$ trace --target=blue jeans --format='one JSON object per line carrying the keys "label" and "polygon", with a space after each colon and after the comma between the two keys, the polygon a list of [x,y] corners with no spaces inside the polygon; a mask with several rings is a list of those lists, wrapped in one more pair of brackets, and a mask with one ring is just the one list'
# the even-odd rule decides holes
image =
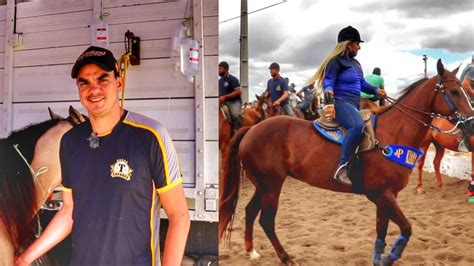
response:
{"label": "blue jeans", "polygon": [[299,107],[302,113],[304,114],[306,112],[306,108],[311,104],[312,100],[313,99],[305,99],[300,105]]}
{"label": "blue jeans", "polygon": [[295,115],[291,106],[289,103],[289,102],[286,103],[282,105],[282,106],[286,114],[286,115],[293,116]]}
{"label": "blue jeans", "polygon": [[362,139],[364,130],[364,123],[358,111],[359,106],[359,102],[356,100],[337,100],[336,98],[335,102],[336,122],[346,129],[346,134],[341,147],[341,155],[339,165],[341,165],[349,161],[350,157],[355,151],[357,147],[360,143]]}
{"label": "blue jeans", "polygon": [[227,101],[225,103],[229,109],[230,114],[231,116],[231,120],[234,131],[241,127],[242,123],[241,119],[242,103],[241,101]]}

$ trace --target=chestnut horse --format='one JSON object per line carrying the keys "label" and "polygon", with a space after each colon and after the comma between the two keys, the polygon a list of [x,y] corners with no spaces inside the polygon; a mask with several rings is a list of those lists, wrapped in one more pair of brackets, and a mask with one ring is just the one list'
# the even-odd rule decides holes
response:
{"label": "chestnut horse", "polygon": [[[338,192],[352,193],[352,188],[341,184],[332,178],[336,169],[340,153],[340,146],[329,141],[315,132],[310,121],[283,116],[278,116],[264,121],[251,128],[243,128],[236,132],[223,159],[223,180],[220,184],[219,237],[223,238],[226,231],[230,234],[239,193],[239,178],[242,165],[248,179],[252,182],[256,189],[255,193],[246,208],[245,247],[251,258],[259,257],[253,246],[253,223],[260,212],[259,223],[270,240],[281,262],[288,264],[294,263],[282,246],[275,232],[275,221],[279,198],[283,183],[287,175],[313,186]],[[474,116],[474,111],[465,92],[456,76],[457,69],[452,72],[446,71],[442,63],[438,59],[437,68],[438,75],[429,79],[418,81],[407,88],[403,96],[394,104],[388,107],[378,117],[376,136],[381,145],[398,144],[418,148],[427,131],[432,119],[431,112],[435,112],[439,116],[454,115],[460,124]],[[388,265],[399,259],[412,233],[411,225],[397,203],[397,195],[407,184],[411,169],[387,160],[378,148],[359,154],[360,159],[364,164],[363,173],[363,190],[368,199],[376,205],[376,223],[377,239],[375,243],[373,262]],[[389,220],[393,221],[399,228],[401,232],[389,253],[385,254],[385,241]]]}
{"label": "chestnut horse", "polygon": [[[219,109],[219,149],[222,155],[224,151],[225,151],[230,140],[233,134],[233,130],[231,122],[225,119],[221,109]],[[250,126],[254,125],[263,120],[263,110],[261,110],[262,106],[262,103],[257,103],[257,108],[243,108],[241,113],[242,117],[242,126]]]}
{"label": "chestnut horse", "polygon": [[38,124],[31,125],[10,134],[8,138],[0,140],[0,265],[13,265],[14,257],[30,244],[35,238],[35,231],[39,230],[37,225],[38,211],[56,187],[60,186],[61,180],[59,157],[59,148],[61,136],[76,124],[85,121],[84,117],[71,107],[70,111],[71,117],[67,121],[50,111],[51,119]]}
{"label": "chestnut horse", "polygon": [[[454,134],[444,134],[430,129],[421,143],[421,148],[425,151],[418,164],[418,183],[416,187],[418,193],[423,192],[422,183],[422,171],[426,157],[426,153],[431,143],[433,143],[436,151],[433,163],[435,171],[436,181],[438,187],[443,189],[443,183],[441,177],[440,169],[441,161],[444,155],[445,149],[453,151],[459,151],[460,140],[464,139],[465,135],[461,132]],[[431,124],[442,130],[447,131],[453,129],[454,125],[446,119],[438,118],[434,118]],[[471,180],[474,181],[474,157],[472,153],[474,146],[474,137],[470,137],[466,146],[471,152]]]}

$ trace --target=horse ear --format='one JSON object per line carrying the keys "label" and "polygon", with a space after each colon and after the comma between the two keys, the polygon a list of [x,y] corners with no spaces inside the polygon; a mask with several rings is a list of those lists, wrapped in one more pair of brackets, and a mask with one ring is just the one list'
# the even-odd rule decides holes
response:
{"label": "horse ear", "polygon": [[259,100],[260,100],[260,96],[257,94],[255,94],[256,98]]}
{"label": "horse ear", "polygon": [[69,114],[72,120],[72,123],[75,125],[79,124],[86,121],[86,118],[77,110],[72,106],[70,106],[69,109]]}
{"label": "horse ear", "polygon": [[457,74],[460,68],[461,64],[459,66],[451,72],[454,76]]}
{"label": "horse ear", "polygon": [[48,111],[50,116],[52,120],[63,120],[65,119],[61,116],[52,111],[50,107],[48,107]]}
{"label": "horse ear", "polygon": [[442,59],[438,59],[437,64],[437,68],[438,76],[443,76],[444,70],[444,66],[441,60]]}

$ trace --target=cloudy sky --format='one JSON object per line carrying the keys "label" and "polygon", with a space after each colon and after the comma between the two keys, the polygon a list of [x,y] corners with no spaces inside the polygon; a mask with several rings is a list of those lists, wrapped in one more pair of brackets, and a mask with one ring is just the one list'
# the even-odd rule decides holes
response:
{"label": "cloudy sky", "polygon": [[[394,92],[423,76],[424,65],[421,55],[428,54],[428,74],[433,75],[436,69],[435,62],[441,57],[448,69],[453,69],[462,63],[461,70],[471,61],[471,56],[474,52],[474,0],[360,0],[354,1],[330,0],[287,0],[286,2],[249,15],[249,67],[250,96],[263,91],[269,78],[268,66],[272,61],[280,62],[282,75],[290,78],[290,82],[294,82],[298,90],[315,71],[324,58],[336,45],[337,33],[341,28],[351,25],[359,30],[364,41],[357,57],[364,69],[364,74],[370,74],[375,66],[381,67],[388,92]],[[240,15],[240,0],[219,0],[219,44],[220,60],[229,61],[232,73],[239,77],[239,45],[240,19],[225,21]],[[280,2],[282,0],[248,0],[249,12]]]}

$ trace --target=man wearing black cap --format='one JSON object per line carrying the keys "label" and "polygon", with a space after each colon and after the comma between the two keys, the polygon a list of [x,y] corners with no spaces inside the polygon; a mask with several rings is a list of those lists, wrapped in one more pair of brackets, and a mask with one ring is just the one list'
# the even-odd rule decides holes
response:
{"label": "man wearing black cap", "polygon": [[279,71],[280,71],[280,67],[278,63],[274,62],[269,67],[270,73],[272,78],[268,80],[267,85],[267,91],[269,92],[271,101],[274,106],[281,106],[285,111],[286,115],[294,116],[294,113],[290,105],[288,100],[289,96],[289,91],[288,82],[285,78],[281,77]]}
{"label": "man wearing black cap", "polygon": [[16,260],[16,265],[27,265],[45,253],[72,232],[72,250],[71,265],[160,265],[159,234],[159,214],[161,205],[169,217],[169,225],[164,250],[163,263],[167,265],[179,265],[183,255],[190,223],[188,210],[182,186],[182,181],[175,149],[166,129],[158,122],[144,116],[122,109],[119,103],[119,94],[123,87],[123,78],[118,75],[115,58],[109,50],[92,46],[79,56],[71,72],[71,76],[76,80],[81,103],[88,110],[89,120],[73,128],[64,135],[61,141],[60,152],[63,192],[63,207],[55,216],[41,236]]}
{"label": "man wearing black cap", "polygon": [[221,61],[218,68],[220,78],[219,81],[219,100],[220,104],[224,104],[228,107],[230,114],[234,132],[241,126],[242,122],[241,112],[242,108],[241,94],[240,83],[238,79],[234,76],[229,73],[229,66],[227,62]]}

